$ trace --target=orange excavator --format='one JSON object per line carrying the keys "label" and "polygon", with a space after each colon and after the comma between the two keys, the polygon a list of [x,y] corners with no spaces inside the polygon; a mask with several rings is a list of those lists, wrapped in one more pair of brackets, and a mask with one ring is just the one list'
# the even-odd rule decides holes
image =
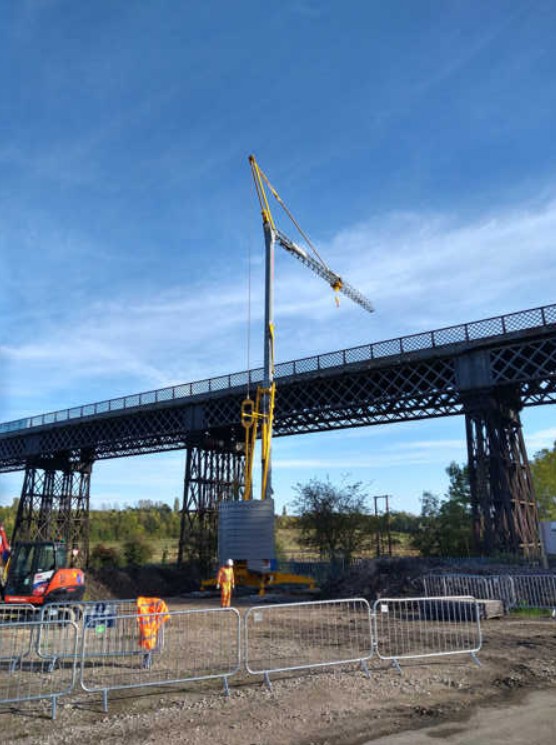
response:
{"label": "orange excavator", "polygon": [[82,600],[85,592],[85,578],[82,570],[70,565],[76,559],[76,550],[69,553],[66,543],[62,541],[17,541],[12,552],[4,527],[0,525],[0,547],[3,565],[2,578],[2,598],[5,603],[27,603],[37,606],[41,606],[51,603],[71,600],[78,601]]}

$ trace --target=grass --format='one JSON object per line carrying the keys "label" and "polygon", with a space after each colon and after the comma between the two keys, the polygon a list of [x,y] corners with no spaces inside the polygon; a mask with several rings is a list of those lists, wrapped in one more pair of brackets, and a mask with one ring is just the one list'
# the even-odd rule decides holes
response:
{"label": "grass", "polygon": [[[149,539],[148,537],[144,540],[150,547],[152,551],[152,556],[148,563],[175,563],[177,560],[179,538]],[[92,541],[90,547],[91,552],[96,545],[102,544],[107,547],[117,549],[121,554],[125,541]]]}
{"label": "grass", "polygon": [[[320,559],[318,551],[308,548],[302,537],[301,530],[293,526],[282,527],[276,526],[276,546],[278,556],[285,560],[300,558],[307,561]],[[391,534],[393,556],[418,556],[419,552],[411,546],[410,536],[405,533],[396,533]],[[372,534],[369,537],[368,547],[356,555],[361,558],[376,558],[376,536]],[[381,543],[383,555],[387,550],[387,537],[384,535]]]}
{"label": "grass", "polygon": [[510,610],[510,616],[520,618],[546,618],[553,617],[554,609],[539,608],[523,607],[519,607]]}

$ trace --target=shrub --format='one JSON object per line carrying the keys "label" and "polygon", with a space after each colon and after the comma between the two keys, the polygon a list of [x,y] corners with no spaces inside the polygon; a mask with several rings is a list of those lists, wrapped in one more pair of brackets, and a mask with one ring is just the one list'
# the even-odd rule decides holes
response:
{"label": "shrub", "polygon": [[127,565],[140,565],[148,562],[151,557],[153,552],[151,546],[142,539],[140,538],[134,538],[125,542],[123,549],[125,560]]}
{"label": "shrub", "polygon": [[103,544],[97,544],[93,549],[90,556],[90,562],[93,568],[116,567],[120,567],[122,564],[122,558],[120,553],[117,548],[107,546]]}

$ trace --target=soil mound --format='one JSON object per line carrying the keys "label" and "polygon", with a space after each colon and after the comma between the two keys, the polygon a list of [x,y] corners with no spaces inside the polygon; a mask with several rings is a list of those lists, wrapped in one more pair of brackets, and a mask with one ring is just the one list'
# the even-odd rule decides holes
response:
{"label": "soil mound", "polygon": [[198,588],[199,580],[194,571],[186,566],[182,567],[159,565],[146,565],[118,569],[111,567],[98,570],[90,570],[87,574],[88,599],[95,600],[107,598],[130,599],[140,595],[162,597],[170,597],[186,593]]}
{"label": "soil mound", "polygon": [[427,575],[433,573],[481,574],[498,574],[517,570],[515,566],[486,564],[471,559],[456,564],[452,561],[439,558],[401,557],[397,558],[382,557],[375,559],[365,559],[354,564],[344,573],[331,579],[321,587],[323,595],[329,598],[352,597],[363,597],[370,601],[385,597],[421,596],[425,594],[423,578]]}

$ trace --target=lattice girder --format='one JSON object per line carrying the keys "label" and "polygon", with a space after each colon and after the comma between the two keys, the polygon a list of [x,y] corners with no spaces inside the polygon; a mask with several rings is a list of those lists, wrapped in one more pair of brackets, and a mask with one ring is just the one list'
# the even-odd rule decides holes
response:
{"label": "lattice girder", "polygon": [[517,390],[505,387],[489,391],[478,391],[467,395],[465,399],[469,473],[472,498],[472,511],[476,549],[485,556],[496,553],[523,554],[527,556],[538,557],[541,551],[538,530],[538,518],[534,490],[519,416],[520,404]]}
{"label": "lattice girder", "polygon": [[[460,414],[463,410],[461,387],[458,383],[456,368],[464,357],[472,353],[456,345],[369,362],[352,362],[322,370],[278,377],[274,432],[276,436]],[[177,399],[97,416],[78,418],[74,421],[41,426],[24,433],[16,432],[0,436],[0,471],[21,470],[30,457],[54,455],[64,450],[77,460],[82,447],[93,449],[95,459],[100,459],[186,448],[188,436],[195,432],[223,432],[225,437],[242,439],[239,413],[246,389],[240,388],[196,395],[192,401]],[[484,364],[489,383],[494,387],[511,383],[518,387],[524,407],[556,402],[556,327],[553,333],[534,340],[524,333],[523,342],[519,343],[512,337],[512,344],[477,342],[477,353],[484,355]]]}
{"label": "lattice girder", "polygon": [[[556,305],[501,317],[276,365],[277,392],[273,434],[279,436],[428,418],[466,414],[470,463],[475,486],[474,521],[489,548],[535,550],[534,513],[528,469],[518,415],[508,416],[504,390],[511,384],[514,407],[556,403]],[[185,523],[213,510],[215,499],[214,477],[228,457],[237,465],[231,444],[244,441],[239,417],[247,379],[257,384],[257,370],[93,404],[11,423],[0,431],[0,472],[26,469],[21,504],[21,524],[39,532],[53,530],[52,515],[57,508],[60,515],[75,514],[74,524],[82,525],[88,516],[88,472],[78,470],[86,451],[87,461],[187,448],[190,460],[183,510]],[[469,403],[481,388],[501,398],[496,406],[472,407]],[[228,443],[228,455],[209,444],[206,437]],[[70,538],[74,540],[65,519],[55,518]]]}
{"label": "lattice girder", "polygon": [[186,458],[181,526],[178,550],[178,564],[187,559],[198,562],[204,575],[208,572],[216,557],[217,547],[217,506],[220,501],[228,501],[240,499],[243,495],[244,483],[244,454],[242,448],[232,441],[205,439],[194,443],[189,443]]}
{"label": "lattice girder", "polygon": [[26,469],[12,539],[14,543],[18,540],[47,541],[63,540],[70,549],[77,548],[79,552],[77,562],[82,566],[87,566],[89,554],[89,507],[92,460],[84,455],[81,461],[76,463],[67,456],[64,462],[63,453],[55,459],[31,462]]}

